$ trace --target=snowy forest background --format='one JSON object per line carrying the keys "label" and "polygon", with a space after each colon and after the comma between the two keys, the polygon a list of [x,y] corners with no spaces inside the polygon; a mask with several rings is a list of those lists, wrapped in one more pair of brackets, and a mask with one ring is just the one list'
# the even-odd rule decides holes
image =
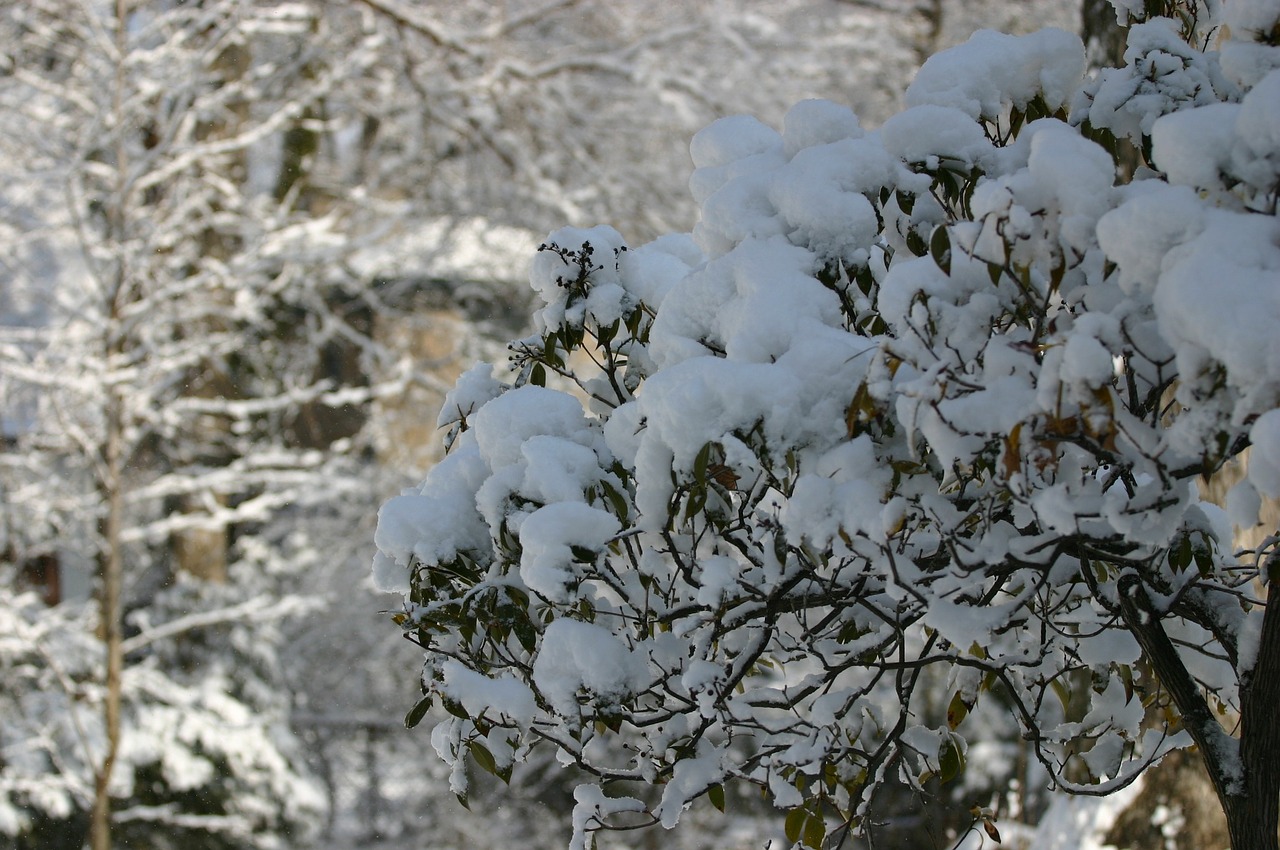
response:
{"label": "snowy forest background", "polygon": [[[527,267],[544,232],[610,221],[634,244],[693,226],[688,138],[719,116],[748,112],[775,126],[793,101],[819,96],[850,105],[869,128],[891,115],[922,60],[985,26],[1017,34],[1051,24],[1086,34],[1101,55],[1115,14],[1107,4],[1025,0],[800,0],[657,3],[646,0],[353,0],[134,2],[23,0],[0,10],[0,807],[0,847],[80,847],[89,820],[103,736],[98,575],[122,573],[122,737],[111,785],[119,846],[175,847],[564,846],[573,784],[552,764],[526,767],[501,805],[481,786],[463,811],[424,730],[406,731],[399,719],[417,698],[402,674],[420,653],[385,624],[395,601],[374,591],[368,576],[377,508],[437,459],[436,409],[453,380],[475,358],[502,359],[506,341],[525,332]],[[761,846],[782,830],[774,811],[737,805],[728,819],[701,812],[677,833],[604,836],[609,846]],[[950,847],[946,816],[906,801],[901,846]],[[1167,808],[1146,846],[1194,846],[1185,814]],[[1054,810],[1060,846],[1085,846],[1088,810]],[[1052,801],[1015,781],[1009,811],[1034,825]]]}

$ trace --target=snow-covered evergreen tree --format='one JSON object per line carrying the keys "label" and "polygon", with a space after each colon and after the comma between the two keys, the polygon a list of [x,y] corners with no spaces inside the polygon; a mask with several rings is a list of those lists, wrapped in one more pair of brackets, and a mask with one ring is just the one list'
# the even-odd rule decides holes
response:
{"label": "snow-covered evergreen tree", "polygon": [[[925,62],[906,93],[907,108],[870,133],[849,109],[822,100],[797,103],[777,131],[748,116],[719,120],[693,138],[691,191],[702,212],[694,231],[631,248],[612,227],[555,231],[535,259],[530,281],[542,299],[535,335],[511,345],[516,375],[504,381],[483,363],[461,377],[440,417],[452,449],[442,464],[380,511],[374,577],[406,600],[396,622],[426,650],[422,700],[406,717],[411,726],[437,701],[452,714],[431,733],[465,795],[467,761],[503,779],[537,747],[597,778],[576,791],[573,847],[583,847],[598,829],[676,823],[697,798],[724,807],[727,785],[758,786],[786,814],[786,838],[819,849],[870,825],[879,795],[895,780],[922,791],[962,779],[983,712],[1007,716],[1050,783],[1071,793],[1105,795],[1123,788],[1173,749],[1195,745],[1209,772],[1237,847],[1276,847],[1280,744],[1271,714],[1280,689],[1280,610],[1266,601],[1280,562],[1273,546],[1236,554],[1231,529],[1256,524],[1262,499],[1280,497],[1280,357],[1271,341],[1280,318],[1280,9],[1273,1],[1112,3],[1129,32],[1123,65],[1088,76],[1081,39],[1058,29],[1016,38],[987,30]],[[1220,508],[1198,499],[1196,482],[1250,449],[1249,473]],[[976,806],[972,827],[996,836],[998,812]],[[932,709],[927,681],[947,683],[942,711]]]}

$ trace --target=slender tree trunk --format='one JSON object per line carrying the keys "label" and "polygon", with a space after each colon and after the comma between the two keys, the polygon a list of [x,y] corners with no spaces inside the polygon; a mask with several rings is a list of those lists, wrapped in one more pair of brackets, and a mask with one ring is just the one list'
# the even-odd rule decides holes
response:
{"label": "slender tree trunk", "polygon": [[106,750],[95,777],[95,792],[90,825],[90,842],[92,850],[111,850],[111,820],[110,783],[119,747],[120,731],[120,713],[123,669],[121,592],[123,572],[122,529],[123,525],[122,450],[123,437],[122,408],[117,391],[113,388],[109,391],[106,451],[103,488],[107,509],[103,540],[102,577],[100,607],[101,629],[106,661],[104,716]]}
{"label": "slender tree trunk", "polygon": [[[128,189],[128,160],[124,127],[115,127],[116,186],[107,217],[108,240],[117,249],[112,278],[104,282],[105,308],[104,349],[108,385],[105,389],[105,430],[99,489],[107,508],[101,543],[100,629],[105,653],[105,693],[103,713],[106,751],[94,777],[94,799],[91,812],[89,840],[92,850],[110,850],[112,845],[111,780],[119,750],[123,667],[122,591],[124,566],[123,535],[125,505],[124,501],[125,407],[114,375],[126,348],[121,311],[129,290],[129,272],[125,258],[126,226],[125,213]],[[116,70],[112,105],[118,121],[124,114],[128,36],[128,0],[116,0],[115,10]]]}

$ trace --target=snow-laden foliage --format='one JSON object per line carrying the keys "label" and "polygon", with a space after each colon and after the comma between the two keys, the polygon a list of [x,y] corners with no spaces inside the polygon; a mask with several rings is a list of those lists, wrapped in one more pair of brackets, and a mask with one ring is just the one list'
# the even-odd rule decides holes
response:
{"label": "snow-laden foliage", "polygon": [[[228,591],[188,584],[171,590],[152,614],[162,617],[177,608],[193,618],[216,608],[212,617],[221,627],[203,632],[207,643],[216,634],[226,646],[217,651],[157,634],[144,626],[128,643],[137,661],[125,670],[123,686],[124,733],[111,791],[123,804],[115,815],[119,843],[139,842],[152,847],[192,848],[281,847],[281,835],[312,835],[325,806],[323,795],[302,769],[298,742],[285,727],[287,699],[271,682],[275,646],[266,629],[247,626],[246,620],[280,617],[286,607],[239,599],[238,622],[227,622],[226,611],[235,604]],[[80,846],[105,737],[101,715],[100,642],[93,636],[94,618],[91,606],[67,603],[51,610],[32,594],[18,596],[0,589],[0,672],[6,685],[0,695],[0,841],[16,847]]]}
{"label": "snow-laden foliage", "polygon": [[[381,509],[373,573],[381,587],[406,596],[400,626],[426,650],[422,701],[408,716],[410,726],[437,700],[452,714],[431,735],[465,797],[465,757],[502,778],[538,744],[600,780],[577,791],[574,847],[601,827],[675,823],[697,797],[722,807],[726,782],[754,783],[787,812],[787,837],[815,848],[864,823],[878,790],[895,777],[920,789],[963,774],[975,706],[1005,711],[1057,788],[1098,795],[1122,788],[1173,748],[1198,745],[1237,837],[1274,835],[1278,757],[1263,728],[1275,696],[1280,620],[1259,596],[1267,552],[1233,554],[1231,525],[1254,526],[1261,499],[1280,497],[1280,232],[1280,6],[1237,0],[1222,53],[1203,50],[1211,6],[1165,3],[1171,16],[1133,21],[1124,66],[1088,77],[1080,39],[1057,29],[1017,38],[986,31],[926,62],[905,96],[908,108],[871,132],[845,107],[811,100],[794,106],[778,131],[746,116],[719,120],[693,138],[691,190],[702,211],[696,229],[631,249],[612,227],[555,231],[536,257],[530,281],[542,300],[533,337],[512,344],[515,378],[504,382],[484,363],[462,377],[440,416],[451,452],[422,482]],[[1222,509],[1199,501],[1195,484],[1252,446],[1249,473]],[[921,682],[940,675],[948,684],[945,713],[929,711]]]}

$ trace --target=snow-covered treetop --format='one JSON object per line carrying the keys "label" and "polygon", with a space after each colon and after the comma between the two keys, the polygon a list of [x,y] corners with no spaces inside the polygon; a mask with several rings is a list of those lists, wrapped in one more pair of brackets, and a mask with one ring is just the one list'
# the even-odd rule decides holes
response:
{"label": "snow-covered treetop", "polygon": [[[594,785],[578,789],[574,846],[605,825],[674,824],[698,796],[722,806],[725,782],[754,782],[786,810],[788,837],[818,848],[830,828],[859,825],[883,780],[899,775],[915,787],[964,770],[966,717],[981,702],[1011,715],[1055,784],[1070,791],[1107,794],[1174,748],[1198,743],[1225,804],[1249,794],[1251,749],[1217,720],[1258,710],[1258,647],[1280,624],[1253,592],[1260,559],[1232,554],[1232,525],[1254,526],[1262,498],[1280,498],[1280,220],[1280,5],[1256,0],[1230,3],[1221,53],[1186,40],[1215,23],[1201,16],[1142,18],[1143,4],[1116,4],[1133,21],[1124,66],[1088,76],[1081,40],[1057,29],[1017,38],[988,31],[928,60],[907,92],[908,108],[872,133],[845,107],[811,100],[794,106],[778,131],[746,116],[722,119],[693,137],[691,190],[702,211],[696,229],[631,249],[611,227],[553,232],[534,261],[530,281],[541,298],[534,336],[511,345],[517,376],[504,382],[484,363],[463,376],[439,417],[452,451],[421,483],[382,507],[373,572],[380,587],[406,596],[400,625],[425,648],[424,701],[409,714],[412,726],[437,699],[454,715],[432,733],[465,796],[464,755],[501,777],[536,744],[605,781],[660,785],[659,796],[606,796]],[[1221,508],[1199,501],[1195,484],[1253,446],[1248,473]],[[945,717],[915,697],[932,670],[947,678]],[[1157,682],[1134,666],[1145,655]]]}

